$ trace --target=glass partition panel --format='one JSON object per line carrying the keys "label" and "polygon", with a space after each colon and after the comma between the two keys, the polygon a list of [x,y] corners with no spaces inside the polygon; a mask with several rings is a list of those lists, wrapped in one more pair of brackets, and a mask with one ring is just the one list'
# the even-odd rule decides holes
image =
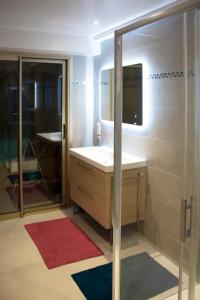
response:
{"label": "glass partition panel", "polygon": [[23,191],[24,207],[27,208],[43,205],[58,203],[62,203],[62,81],[63,67],[62,63],[40,62],[34,61],[24,61],[22,65],[22,76],[23,80],[22,99],[22,122],[23,144]]}
{"label": "glass partition panel", "polygon": [[0,60],[0,214],[2,214],[19,211],[19,191],[18,187],[15,187],[15,180],[17,183],[19,178],[18,173],[18,62],[16,61]]}
{"label": "glass partition panel", "polygon": [[[194,89],[192,83],[194,75],[193,59],[194,55],[192,40],[190,36],[194,20],[193,12],[186,15],[178,15],[170,17],[138,29],[123,36],[123,65],[142,64],[143,68],[143,121],[141,127],[123,127],[123,151],[137,157],[138,163],[135,168],[126,170],[123,166],[125,159],[122,154],[122,185],[121,228],[121,300],[164,299],[174,294],[178,294],[179,281],[180,277],[180,287],[187,291],[189,281],[190,259],[191,248],[190,241],[187,237],[189,233],[190,198],[193,194],[193,189],[191,185],[193,178],[192,170],[193,166],[193,149],[188,144],[193,145],[194,139],[193,133],[194,125],[193,95]],[[190,51],[190,62],[188,58],[188,51]]]}
{"label": "glass partition panel", "polygon": [[[200,267],[199,254],[200,247],[199,240],[199,229],[200,207],[200,191],[199,187],[200,177],[200,150],[199,146],[200,140],[200,91],[199,89],[200,85],[200,50],[199,46],[200,32],[200,11],[197,9],[191,13],[187,14],[187,19],[185,16],[185,35],[187,35],[187,40],[186,44],[187,50],[187,54],[188,76],[186,94],[187,92],[188,106],[187,113],[188,123],[187,134],[188,138],[187,165],[187,182],[188,180],[187,196],[190,200],[191,210],[191,214],[188,216],[190,233],[190,237],[187,241],[185,249],[189,248],[191,253],[190,257],[189,272],[189,299],[193,299],[196,300],[200,298],[200,288],[199,281],[200,283],[199,268]],[[183,262],[185,259],[185,251],[183,251]]]}

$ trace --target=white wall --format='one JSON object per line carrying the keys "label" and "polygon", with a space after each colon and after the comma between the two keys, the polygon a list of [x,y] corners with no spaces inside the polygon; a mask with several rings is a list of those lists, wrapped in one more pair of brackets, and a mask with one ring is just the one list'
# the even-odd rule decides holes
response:
{"label": "white wall", "polygon": [[21,50],[30,51],[35,52],[33,51],[45,52],[45,53],[49,52],[74,55],[93,55],[98,52],[98,43],[93,41],[89,38],[82,36],[68,35],[51,33],[31,31],[11,29],[4,28],[0,28],[0,50],[14,50],[18,51]]}
{"label": "white wall", "polygon": [[93,101],[94,97],[93,92],[93,57],[73,56],[71,66],[70,92],[70,147],[90,146],[93,145]]}

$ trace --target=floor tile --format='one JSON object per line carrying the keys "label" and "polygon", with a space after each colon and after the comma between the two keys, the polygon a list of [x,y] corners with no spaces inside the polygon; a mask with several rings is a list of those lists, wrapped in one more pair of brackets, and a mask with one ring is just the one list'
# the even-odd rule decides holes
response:
{"label": "floor tile", "polygon": [[[112,253],[109,238],[105,240],[102,234],[99,233],[96,227],[91,226],[84,217],[80,214],[72,216],[72,210],[62,210],[59,209],[46,212],[26,215],[23,219],[16,219],[0,222],[0,234],[1,238],[0,249],[0,283],[4,288],[0,290],[0,299],[3,300],[76,300],[85,300],[85,298],[71,277],[72,274],[102,265],[112,261]],[[47,269],[39,252],[23,226],[26,224],[66,217],[72,217],[77,224],[82,228],[104,252],[105,255],[66,265],[50,270]],[[170,260],[155,249],[147,242],[139,238],[136,246],[121,250],[121,258],[123,258],[143,252],[147,252],[156,260],[176,276],[178,273],[178,267]],[[171,290],[164,294],[154,298],[154,300],[161,299],[178,300],[176,290]],[[183,300],[187,300],[187,291],[184,291]],[[184,281],[187,287],[187,276],[184,276]]]}
{"label": "floor tile", "polygon": [[0,291],[1,295],[0,296],[1,300],[56,300],[81,300],[85,299],[69,275],[63,274],[62,270],[56,269],[50,271],[42,264],[34,264],[14,269],[6,272],[0,273],[0,280],[1,284],[4,288]]}

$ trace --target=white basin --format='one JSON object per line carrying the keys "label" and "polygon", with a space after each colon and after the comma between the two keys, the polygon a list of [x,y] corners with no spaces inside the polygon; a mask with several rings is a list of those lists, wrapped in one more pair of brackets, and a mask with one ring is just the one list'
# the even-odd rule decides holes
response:
{"label": "white basin", "polygon": [[39,137],[44,139],[50,142],[61,142],[61,132],[51,132],[47,133],[37,133],[37,134]]}
{"label": "white basin", "polygon": [[[113,170],[113,149],[109,147],[103,146],[93,146],[91,147],[71,148],[70,150],[70,154],[80,159],[105,172],[112,172]],[[128,154],[123,152],[122,155],[122,169],[129,169],[142,167],[146,166],[146,159],[145,159]]]}

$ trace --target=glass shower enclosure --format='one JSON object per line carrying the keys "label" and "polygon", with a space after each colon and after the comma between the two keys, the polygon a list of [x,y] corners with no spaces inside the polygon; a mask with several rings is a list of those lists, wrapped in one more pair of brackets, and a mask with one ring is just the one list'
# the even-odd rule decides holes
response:
{"label": "glass shower enclosure", "polygon": [[[194,289],[199,281],[198,259],[199,240],[197,228],[199,216],[200,200],[199,179],[200,167],[199,130],[200,126],[199,65],[200,51],[199,47],[200,33],[200,16],[198,8],[198,1],[183,1],[152,13],[115,32],[115,101],[114,134],[114,188],[113,233],[114,242],[113,253],[113,300],[134,299],[165,299],[175,294],[178,299],[199,299]],[[138,241],[133,251],[126,256],[121,246],[123,238],[122,221],[122,215],[123,173],[121,163],[122,151],[133,149],[136,156],[147,158],[147,166],[143,174],[138,173],[138,188],[145,187],[145,197],[138,199],[137,226]],[[132,144],[128,138],[130,133],[122,126],[123,96],[123,67],[134,63],[143,63],[143,123],[139,131],[135,130],[132,134]]]}
{"label": "glass shower enclosure", "polygon": [[1,99],[0,103],[1,107],[0,112],[1,117],[0,136],[1,145],[0,150],[0,160],[1,158],[0,171],[1,180],[0,187],[0,215],[12,212],[19,212],[23,216],[24,212],[60,205],[64,204],[65,196],[65,164],[62,163],[65,156],[65,86],[64,82],[65,78],[65,61],[61,60],[25,58],[21,57],[11,60],[9,56],[7,60],[0,60],[0,87]]}

